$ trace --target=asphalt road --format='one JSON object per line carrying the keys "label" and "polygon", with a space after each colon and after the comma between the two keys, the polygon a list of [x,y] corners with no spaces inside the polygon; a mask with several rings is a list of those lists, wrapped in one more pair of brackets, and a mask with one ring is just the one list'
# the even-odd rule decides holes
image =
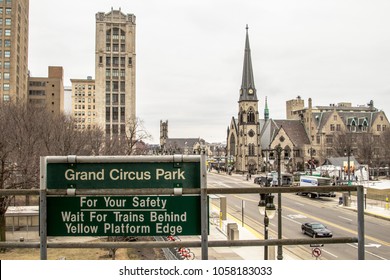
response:
{"label": "asphalt road", "polygon": [[[340,194],[333,198],[312,199],[292,194],[282,194],[282,232],[283,238],[312,238],[301,233],[301,224],[305,222],[314,221],[318,221],[326,225],[333,233],[334,237],[357,237],[357,213],[339,206],[338,201]],[[390,259],[390,221],[388,221],[365,215],[365,260],[386,260]],[[258,232],[261,237],[264,231],[263,224],[263,220],[258,211],[259,194],[239,194],[237,195],[226,195],[228,203],[228,212],[242,223],[242,213],[244,210],[244,225]],[[320,259],[337,260],[357,260],[358,256],[357,248],[357,244],[328,244],[320,248],[322,253]],[[225,174],[217,174],[212,172],[208,174],[208,187],[224,187],[228,188],[235,187],[254,187],[253,179],[247,182],[245,176],[229,176]],[[308,245],[301,246],[286,246],[285,250],[292,252],[302,259],[313,259],[312,252],[312,248]],[[277,238],[277,216],[270,221],[269,233],[271,237]],[[277,206],[277,194],[275,194],[274,202]]]}

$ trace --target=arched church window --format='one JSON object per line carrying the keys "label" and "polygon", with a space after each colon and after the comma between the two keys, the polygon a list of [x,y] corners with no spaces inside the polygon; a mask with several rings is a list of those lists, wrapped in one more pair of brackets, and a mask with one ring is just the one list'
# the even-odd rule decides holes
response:
{"label": "arched church window", "polygon": [[235,150],[236,144],[235,136],[233,133],[230,138],[230,155],[234,156],[236,155],[235,152],[236,148]]}
{"label": "arched church window", "polygon": [[248,147],[248,155],[250,156],[254,156],[255,154],[255,145],[253,144],[249,144]]}
{"label": "arched church window", "polygon": [[247,115],[247,122],[250,123],[255,123],[255,114],[252,107],[251,109],[250,107],[250,109]]}

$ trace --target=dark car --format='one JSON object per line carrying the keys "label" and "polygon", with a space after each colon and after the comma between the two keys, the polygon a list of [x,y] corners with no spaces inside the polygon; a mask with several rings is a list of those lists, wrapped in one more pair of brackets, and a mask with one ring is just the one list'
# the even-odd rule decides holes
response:
{"label": "dark car", "polygon": [[316,222],[310,222],[308,223],[303,223],[301,226],[302,233],[307,234],[310,236],[314,238],[319,237],[319,238],[332,237],[333,234],[332,233],[327,227],[320,223]]}

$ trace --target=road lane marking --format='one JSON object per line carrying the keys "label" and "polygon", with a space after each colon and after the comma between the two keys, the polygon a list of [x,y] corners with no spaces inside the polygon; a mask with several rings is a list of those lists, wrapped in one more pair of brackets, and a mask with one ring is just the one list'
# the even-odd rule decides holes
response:
{"label": "road lane marking", "polygon": [[340,216],[338,216],[339,218],[352,222],[353,220],[352,219]]}

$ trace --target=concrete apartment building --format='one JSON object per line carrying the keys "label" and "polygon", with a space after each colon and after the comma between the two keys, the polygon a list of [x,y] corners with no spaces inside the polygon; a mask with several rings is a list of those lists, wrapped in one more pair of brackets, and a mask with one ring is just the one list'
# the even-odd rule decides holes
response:
{"label": "concrete apartment building", "polygon": [[28,45],[29,23],[29,0],[0,0],[0,102],[13,100],[17,101],[22,100],[26,100],[28,88]]}
{"label": "concrete apartment building", "polygon": [[96,126],[96,113],[95,90],[95,80],[91,77],[87,77],[87,79],[71,79],[72,87],[72,117],[76,120],[77,129],[81,130],[88,129],[94,129]]}
{"label": "concrete apartment building", "polygon": [[95,71],[96,101],[96,118],[98,126],[105,131],[106,137],[125,135],[129,120],[135,119],[136,113],[136,69],[135,36],[136,26],[135,21],[136,17],[132,14],[125,14],[118,10],[112,10],[107,13],[100,12],[96,14],[96,38]]}
{"label": "concrete apartment building", "polygon": [[64,95],[63,72],[63,67],[57,66],[48,66],[48,77],[29,77],[28,100],[28,104],[29,108],[36,108],[41,109],[45,108],[49,112],[59,115],[59,114],[64,112]]}

